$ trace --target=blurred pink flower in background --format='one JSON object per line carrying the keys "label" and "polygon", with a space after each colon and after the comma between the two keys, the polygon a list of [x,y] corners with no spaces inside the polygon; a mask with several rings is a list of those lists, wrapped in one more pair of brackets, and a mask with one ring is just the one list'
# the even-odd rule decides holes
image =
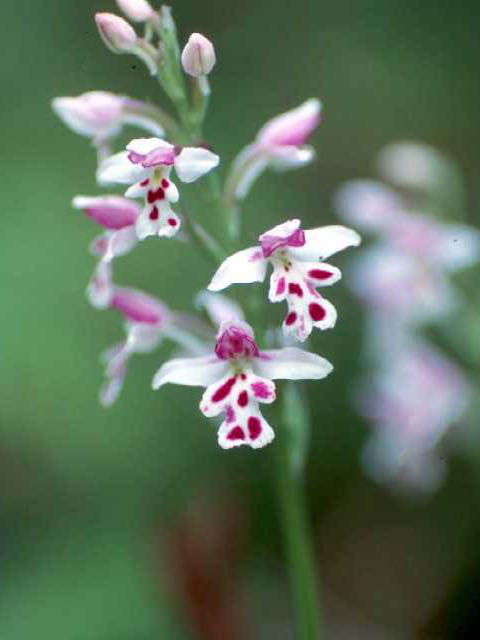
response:
{"label": "blurred pink flower in background", "polygon": [[388,485],[433,490],[440,482],[446,467],[434,448],[436,443],[467,407],[469,396],[469,380],[456,365],[419,337],[424,324],[440,321],[452,313],[460,313],[464,302],[452,278],[453,273],[480,260],[480,232],[467,224],[445,223],[429,213],[417,209],[420,195],[427,210],[433,190],[447,178],[456,175],[449,160],[432,148],[410,142],[389,146],[379,154],[379,165],[383,174],[400,187],[418,192],[414,197],[373,180],[354,180],[343,185],[336,194],[335,206],[342,219],[374,236],[374,243],[353,259],[347,270],[348,283],[366,308],[365,354],[375,370],[372,380],[363,384],[356,400],[362,415],[371,421],[374,431],[364,450],[362,459],[366,473]]}
{"label": "blurred pink flower in background", "polygon": [[444,473],[444,464],[435,447],[446,432],[461,416],[467,406],[470,394],[469,384],[459,368],[436,349],[425,342],[416,339],[405,341],[401,348],[389,356],[385,353],[385,362],[358,400],[360,412],[372,422],[374,433],[367,443],[363,453],[363,460],[365,471],[379,481],[411,488],[430,490],[436,488]]}

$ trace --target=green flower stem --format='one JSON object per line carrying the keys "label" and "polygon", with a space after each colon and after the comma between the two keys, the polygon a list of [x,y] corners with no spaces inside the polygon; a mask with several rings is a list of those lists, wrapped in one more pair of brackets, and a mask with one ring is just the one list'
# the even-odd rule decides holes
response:
{"label": "green flower stem", "polygon": [[225,251],[215,239],[197,222],[191,219],[189,215],[184,210],[183,215],[183,221],[187,232],[192,241],[204,256],[216,267],[225,259],[227,255]]}
{"label": "green flower stem", "polygon": [[315,563],[311,540],[306,507],[302,487],[301,475],[295,471],[289,451],[289,439],[285,427],[280,431],[281,419],[277,425],[277,438],[273,445],[276,458],[278,497],[286,551],[290,572],[291,587],[297,619],[298,631],[298,640],[324,640],[321,618],[320,601],[318,596],[315,575]]}

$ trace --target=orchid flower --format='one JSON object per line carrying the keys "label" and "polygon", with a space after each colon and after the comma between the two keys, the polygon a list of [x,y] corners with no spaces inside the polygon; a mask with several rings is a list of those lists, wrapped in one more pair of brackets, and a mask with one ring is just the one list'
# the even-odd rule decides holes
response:
{"label": "orchid flower", "polygon": [[235,200],[243,200],[247,195],[253,183],[267,167],[279,171],[304,167],[314,159],[315,153],[312,147],[306,145],[307,140],[318,125],[320,121],[321,104],[319,100],[311,98],[298,107],[274,118],[266,123],[259,131],[254,142],[245,147],[236,158],[233,165],[227,189]]}
{"label": "orchid flower", "polygon": [[419,486],[428,489],[433,489],[442,477],[442,465],[434,450],[437,443],[464,411],[468,403],[469,387],[463,375],[454,364],[429,345],[417,339],[408,339],[402,348],[391,353],[374,383],[368,387],[360,397],[360,411],[373,422],[374,434],[366,447],[363,459],[367,472],[379,481]]}
{"label": "orchid flower", "polygon": [[116,257],[124,255],[130,252],[138,242],[135,228],[135,224],[140,212],[140,206],[131,200],[117,196],[108,195],[98,197],[76,196],[72,203],[74,208],[83,210],[88,217],[106,229],[104,233],[94,239],[90,246],[91,252],[100,259],[87,289],[87,295],[92,305],[97,308],[106,308],[110,303],[110,299],[113,292],[110,262]]}
{"label": "orchid flower", "polygon": [[186,315],[176,313],[168,309],[165,304],[156,298],[139,290],[112,286],[112,294],[110,298],[109,306],[120,312],[126,320],[126,339],[110,348],[102,354],[102,361],[105,367],[106,382],[101,390],[100,401],[103,406],[110,406],[116,400],[123,385],[128,362],[133,353],[147,353],[156,349],[165,337],[180,346],[189,353],[197,353],[201,351],[202,342],[198,340],[191,330],[192,323]]}
{"label": "orchid flower", "polygon": [[318,355],[295,348],[286,348],[261,352],[255,340],[253,330],[246,322],[223,322],[218,331],[214,354],[193,358],[174,359],[165,363],[156,373],[153,380],[153,388],[158,389],[168,383],[206,387],[199,408],[206,417],[214,417],[223,413],[225,417],[218,431],[218,443],[224,449],[245,445],[255,448],[260,448],[270,443],[274,437],[274,432],[260,412],[259,403],[272,403],[276,398],[274,379],[320,379],[325,377],[334,369],[330,363]]}
{"label": "orchid flower", "polygon": [[234,254],[225,260],[214,275],[208,287],[212,291],[219,291],[235,283],[261,282],[265,279],[268,262],[273,266],[273,272],[270,279],[269,298],[271,302],[287,301],[288,311],[283,323],[284,334],[294,333],[298,340],[303,341],[310,335],[312,328],[326,329],[335,326],[337,315],[334,306],[317,292],[317,287],[330,285],[338,281],[341,276],[339,269],[322,261],[333,254],[350,246],[357,246],[360,242],[360,236],[354,231],[342,226],[327,226],[304,231],[300,228],[301,220],[291,219],[262,234],[259,238],[259,246],[248,248]]}
{"label": "orchid flower", "polygon": [[158,138],[133,139],[127,146],[127,150],[113,155],[102,163],[97,172],[97,179],[100,184],[118,183],[131,185],[124,194],[130,198],[144,198],[144,207],[136,222],[137,236],[142,240],[148,236],[155,235],[170,237],[176,234],[180,227],[180,220],[171,207],[171,203],[176,203],[180,197],[176,186],[170,179],[170,173],[173,166],[181,182],[191,183],[217,166],[220,158],[209,150],[202,148],[186,147],[180,148]]}

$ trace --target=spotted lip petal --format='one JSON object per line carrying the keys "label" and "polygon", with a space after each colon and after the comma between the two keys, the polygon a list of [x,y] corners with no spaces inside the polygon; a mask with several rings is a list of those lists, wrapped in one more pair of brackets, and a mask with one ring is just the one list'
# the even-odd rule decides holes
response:
{"label": "spotted lip petal", "polygon": [[272,403],[275,399],[275,386],[273,382],[259,377],[247,367],[238,372],[231,370],[224,377],[208,387],[204,394],[200,403],[200,409],[205,416],[212,417],[225,413],[225,419],[220,427],[218,435],[218,441],[221,447],[225,449],[245,445],[255,449],[263,447],[274,439],[274,432],[265,420],[259,409],[259,403]]}

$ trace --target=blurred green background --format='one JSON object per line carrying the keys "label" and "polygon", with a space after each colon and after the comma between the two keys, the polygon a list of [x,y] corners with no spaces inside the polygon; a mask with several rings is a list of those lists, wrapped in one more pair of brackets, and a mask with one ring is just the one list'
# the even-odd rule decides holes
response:
{"label": "blurred green background", "polygon": [[[86,248],[97,229],[69,207],[75,193],[96,194],[94,151],[56,119],[50,109],[50,98],[101,89],[163,102],[159,88],[134,58],[111,55],[100,41],[93,22],[94,11],[117,11],[113,0],[2,1],[2,210],[0,374],[0,639],[6,640],[142,640],[208,637],[196,635],[178,566],[171,568],[182,532],[198,525],[191,506],[202,505],[210,527],[226,525],[218,504],[229,503],[242,534],[232,550],[215,545],[215,570],[238,607],[238,638],[295,638],[274,499],[271,450],[222,452],[216,445],[215,425],[198,413],[199,391],[168,386],[161,394],[150,392],[151,374],[170,351],[167,345],[155,354],[133,358],[122,397],[111,410],[103,410],[96,401],[102,374],[98,354],[122,336],[122,322],[116,313],[91,310],[83,293],[94,263]],[[245,243],[289,214],[300,215],[308,226],[335,222],[330,197],[343,180],[371,174],[374,154],[387,142],[414,138],[437,146],[456,158],[465,176],[470,223],[478,224],[480,151],[478,141],[479,81],[478,3],[399,0],[264,2],[217,0],[204,3],[185,0],[173,6],[183,44],[192,30],[206,34],[214,41],[219,61],[212,77],[213,97],[205,133],[225,165],[268,118],[318,94],[324,104],[324,119],[314,140],[320,159],[308,169],[280,176],[268,174],[257,183],[245,207]],[[469,454],[452,454],[447,484],[430,500],[403,501],[364,479],[357,458],[368,429],[350,407],[349,397],[359,364],[362,313],[341,283],[330,295],[341,311],[336,330],[315,336],[311,347],[334,362],[337,372],[322,384],[308,384],[314,424],[308,479],[308,495],[323,574],[328,630],[331,639],[478,638],[480,590],[480,484],[478,440],[469,440]],[[118,282],[147,289],[178,309],[190,310],[192,295],[205,286],[212,270],[184,245],[152,239],[115,265]],[[282,310],[269,311],[278,322]]]}

